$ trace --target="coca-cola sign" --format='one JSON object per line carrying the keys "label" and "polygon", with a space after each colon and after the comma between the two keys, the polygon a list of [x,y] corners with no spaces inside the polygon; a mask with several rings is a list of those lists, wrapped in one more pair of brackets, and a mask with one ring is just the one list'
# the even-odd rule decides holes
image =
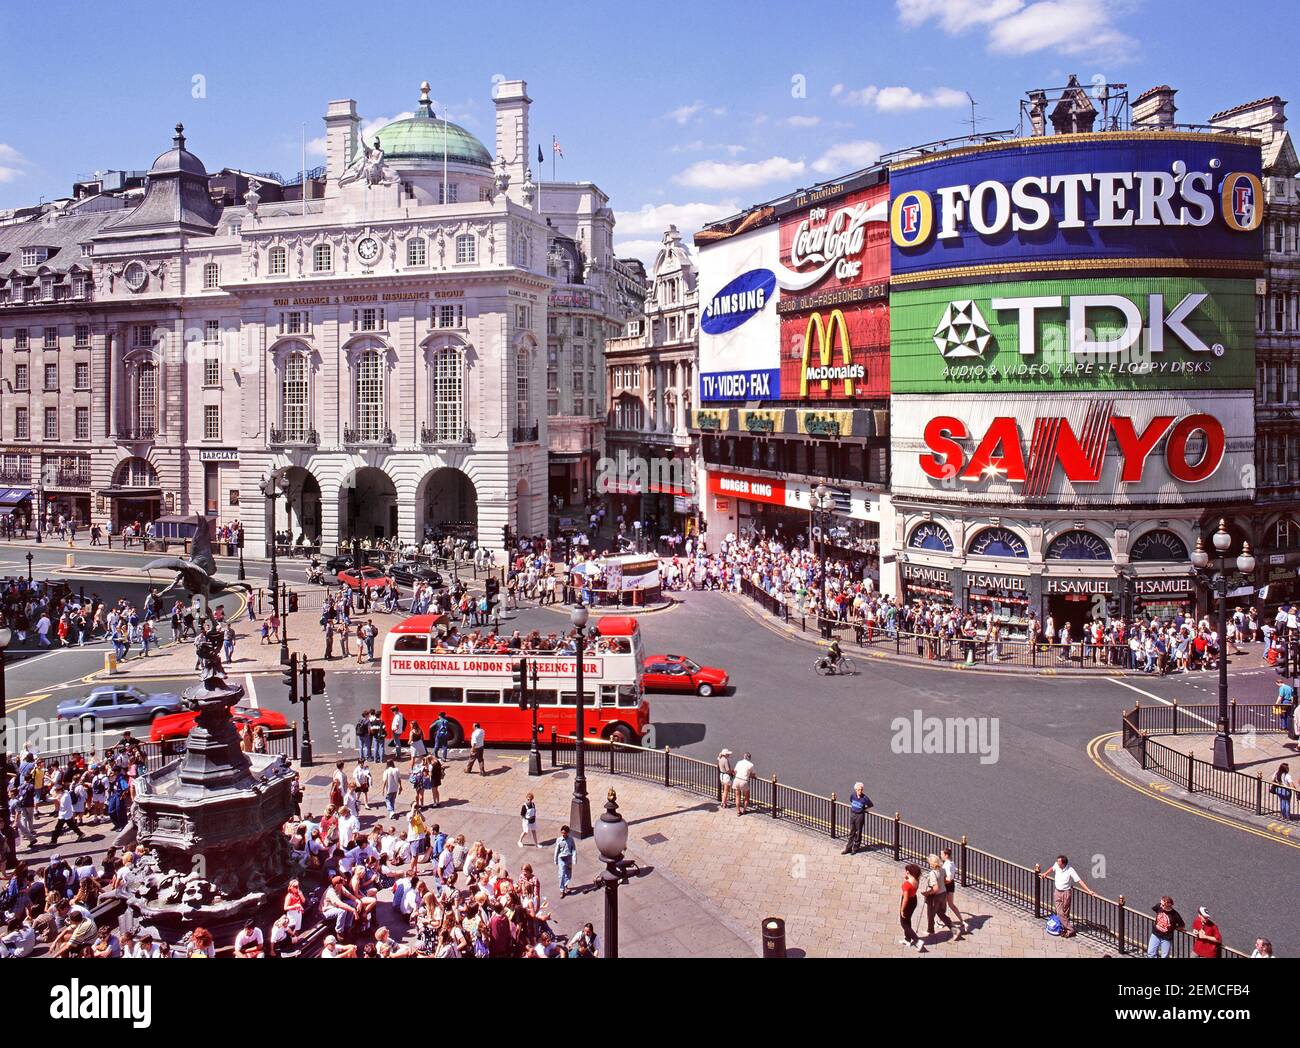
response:
{"label": "coca-cola sign", "polygon": [[781,260],[783,268],[779,276],[783,300],[814,289],[820,292],[876,284],[882,293],[887,285],[889,248],[887,186],[882,185],[856,191],[835,199],[820,202],[784,217],[781,228]]}

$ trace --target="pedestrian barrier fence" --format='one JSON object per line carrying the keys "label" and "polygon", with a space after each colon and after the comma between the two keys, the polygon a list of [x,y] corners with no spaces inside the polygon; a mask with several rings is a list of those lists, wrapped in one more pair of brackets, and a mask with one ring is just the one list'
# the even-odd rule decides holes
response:
{"label": "pedestrian barrier fence", "polygon": [[[1259,816],[1281,816],[1280,799],[1271,790],[1272,783],[1258,771],[1254,775],[1218,768],[1211,763],[1158,742],[1151,735],[1213,735],[1217,730],[1218,705],[1183,705],[1176,703],[1170,706],[1136,706],[1122,715],[1122,745],[1144,771],[1153,771],[1190,793],[1202,794]],[[1229,702],[1229,731],[1238,735],[1251,731],[1261,733],[1283,733],[1288,730],[1284,719],[1272,705],[1247,705]]]}
{"label": "pedestrian barrier fence", "polygon": [[[186,747],[186,736],[178,739],[157,742],[149,740],[137,740],[147,759],[148,772],[155,774],[171,762],[183,757]],[[299,756],[299,741],[297,723],[292,721],[288,728],[266,731],[267,753],[274,756],[283,755],[295,761]],[[82,744],[67,743],[42,749],[34,755],[38,758],[47,761],[77,756],[90,758],[96,751]],[[111,744],[105,743],[105,750]]]}
{"label": "pedestrian barrier fence", "polygon": [[[1040,866],[1027,867],[971,846],[966,836],[952,837],[903,822],[900,813],[885,815],[872,810],[867,813],[862,843],[889,855],[897,862],[918,861],[923,867],[928,856],[949,847],[958,869],[957,882],[961,888],[978,892],[1044,922],[1053,911],[1053,889]],[[622,776],[688,792],[721,804],[723,787],[715,764],[672,752],[669,746],[659,750],[606,740],[586,739],[583,744],[589,765],[613,776]],[[790,822],[804,830],[836,840],[847,838],[850,819],[849,805],[836,797],[813,794],[771,778],[751,777],[749,806],[754,816]],[[1078,934],[1122,955],[1144,954],[1154,925],[1154,914],[1129,907],[1123,894],[1115,900],[1074,890],[1070,917]],[[576,762],[576,738],[551,731],[550,760],[551,768],[572,768]],[[1173,957],[1193,956],[1191,933],[1179,932],[1173,942]],[[1224,946],[1223,957],[1244,957],[1248,955]]]}
{"label": "pedestrian barrier fence", "polygon": [[1128,645],[1098,644],[1082,641],[1069,644],[1030,641],[1026,639],[1002,638],[992,639],[981,631],[970,637],[915,633],[832,617],[810,616],[767,592],[747,579],[742,579],[740,592],[786,624],[829,639],[835,631],[854,630],[854,643],[869,650],[894,648],[896,653],[934,661],[972,665],[1026,666],[1041,669],[1083,668],[1105,672],[1145,669],[1146,657],[1132,652]]}

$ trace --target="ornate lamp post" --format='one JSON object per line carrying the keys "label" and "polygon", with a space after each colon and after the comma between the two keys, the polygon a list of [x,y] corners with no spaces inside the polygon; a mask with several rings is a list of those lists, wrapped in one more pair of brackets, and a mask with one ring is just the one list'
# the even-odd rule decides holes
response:
{"label": "ornate lamp post", "polygon": [[26,555],[26,559],[28,567],[28,581],[31,582],[33,578],[32,570],[33,554],[29,551]]}
{"label": "ornate lamp post", "polygon": [[829,637],[829,610],[827,606],[827,578],[826,571],[827,549],[827,533],[832,516],[833,498],[826,484],[822,483],[810,493],[811,518],[814,532],[819,538],[820,553],[819,558],[820,582],[820,600],[823,637]]}
{"label": "ornate lamp post", "polygon": [[276,555],[275,513],[276,501],[279,497],[287,495],[289,484],[286,478],[277,472],[260,483],[260,491],[271,504],[270,527],[270,557],[271,561],[269,583],[272,607],[281,625],[281,642],[280,661],[282,665],[289,665],[288,648],[283,636],[283,618],[279,590],[279,580]]}
{"label": "ornate lamp post", "polygon": [[585,707],[584,676],[585,632],[588,620],[588,609],[580,604],[571,609],[571,621],[576,631],[576,678],[577,694],[575,742],[575,776],[569,823],[572,832],[579,839],[590,838],[593,832],[590,803],[585,773]]}
{"label": "ornate lamp post", "polygon": [[[1222,518],[1212,540],[1218,555],[1218,629],[1220,656],[1219,661],[1218,699],[1219,707],[1214,749],[1214,767],[1225,770],[1235,771],[1233,747],[1230,731],[1228,706],[1227,581],[1227,553],[1233,541]],[[1256,562],[1248,542],[1243,542],[1242,551],[1236,559],[1236,568],[1248,578],[1253,572]],[[1193,566],[1203,573],[1210,563],[1210,555],[1204,548],[1203,541],[1199,537],[1191,558]],[[1215,592],[1213,578],[1209,580],[1211,592]]]}
{"label": "ornate lamp post", "polygon": [[616,793],[610,788],[604,811],[594,828],[595,841],[600,856],[606,867],[600,878],[604,888],[605,912],[604,922],[605,958],[617,959],[618,954],[618,886],[628,880],[624,859],[629,830],[628,824],[618,811]]}
{"label": "ornate lamp post", "polygon": [[10,821],[8,790],[8,768],[7,701],[4,671],[6,650],[12,640],[12,630],[4,625],[0,630],[0,834],[4,840],[4,849],[7,855],[16,859],[17,854],[15,829]]}

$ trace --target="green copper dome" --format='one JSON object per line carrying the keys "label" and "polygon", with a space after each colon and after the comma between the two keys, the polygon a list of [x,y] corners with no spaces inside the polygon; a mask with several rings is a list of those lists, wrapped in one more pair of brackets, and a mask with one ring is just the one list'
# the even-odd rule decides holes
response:
{"label": "green copper dome", "polygon": [[387,161],[442,161],[445,153],[447,160],[491,169],[492,158],[485,146],[465,129],[455,124],[435,117],[426,89],[416,113],[413,117],[392,122],[370,136],[367,145],[373,145],[373,139],[378,138]]}

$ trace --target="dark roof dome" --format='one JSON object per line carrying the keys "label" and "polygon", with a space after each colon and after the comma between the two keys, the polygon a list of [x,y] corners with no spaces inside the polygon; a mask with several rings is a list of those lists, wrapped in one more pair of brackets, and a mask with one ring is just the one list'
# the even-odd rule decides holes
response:
{"label": "dark roof dome", "polygon": [[173,138],[173,147],[158,156],[153,163],[149,172],[150,176],[164,174],[181,173],[192,174],[206,177],[207,172],[202,161],[192,153],[185,149],[184,125],[178,122],[175,126],[175,134]]}

